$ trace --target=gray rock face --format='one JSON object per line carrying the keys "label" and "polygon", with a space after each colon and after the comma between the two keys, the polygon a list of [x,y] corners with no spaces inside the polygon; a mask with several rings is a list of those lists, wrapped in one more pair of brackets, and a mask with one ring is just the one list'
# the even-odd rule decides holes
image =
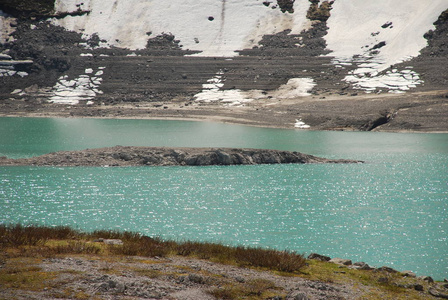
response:
{"label": "gray rock face", "polygon": [[289,164],[293,163],[297,164],[310,163],[358,163],[361,161],[349,160],[335,160],[322,158],[297,152],[275,150],[253,149],[215,148],[171,148],[149,147],[129,147],[118,146],[109,148],[90,149],[79,151],[63,151],[44,155],[37,157],[22,159],[9,159],[5,157],[0,157],[0,165],[26,165],[49,166],[140,166],[144,165],[151,166],[200,166],[223,165],[245,165],[268,164]]}

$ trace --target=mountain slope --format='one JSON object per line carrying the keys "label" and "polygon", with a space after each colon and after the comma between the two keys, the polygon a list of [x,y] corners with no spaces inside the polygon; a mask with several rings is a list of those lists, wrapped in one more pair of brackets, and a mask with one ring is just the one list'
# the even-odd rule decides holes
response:
{"label": "mountain slope", "polygon": [[[375,2],[339,0],[332,1],[304,0],[244,0],[187,0],[176,3],[155,1],[119,0],[106,2],[95,0],[56,0],[53,10],[30,11],[22,0],[15,3],[0,4],[0,8],[7,12],[0,15],[1,42],[0,75],[3,82],[0,92],[3,98],[37,97],[41,103],[98,105],[141,102],[148,103],[184,103],[203,107],[213,105],[228,106],[272,105],[272,99],[281,100],[275,106],[310,100],[316,96],[323,99],[337,95],[359,98],[371,93],[436,92],[443,95],[448,83],[446,71],[447,51],[446,20],[442,15],[448,8],[445,0],[424,1],[408,0],[405,5],[389,0],[380,0]],[[383,110],[395,112],[408,104],[394,104],[393,107],[385,106]],[[370,116],[359,129],[371,127],[365,125],[378,116]],[[324,126],[322,117],[313,127]],[[10,101],[7,107],[14,107],[17,103]]]}

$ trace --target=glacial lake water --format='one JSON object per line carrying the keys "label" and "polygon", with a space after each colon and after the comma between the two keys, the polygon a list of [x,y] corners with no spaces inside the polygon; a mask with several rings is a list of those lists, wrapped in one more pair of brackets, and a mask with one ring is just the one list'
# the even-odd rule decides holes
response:
{"label": "glacial lake water", "polygon": [[365,160],[366,164],[334,165],[282,165],[183,167],[138,167],[118,168],[96,167],[0,167],[0,224],[15,223],[49,225],[68,225],[81,230],[110,229],[135,231],[168,239],[212,241],[227,244],[288,249],[307,254],[312,252],[366,262],[377,267],[385,265],[401,270],[409,270],[441,280],[448,275],[448,134],[377,133],[373,132],[330,132],[271,129],[203,122],[130,120],[32,118],[0,118],[0,155],[15,158],[32,156],[60,150],[71,150],[120,145],[203,147],[245,147],[290,150],[327,157]]}

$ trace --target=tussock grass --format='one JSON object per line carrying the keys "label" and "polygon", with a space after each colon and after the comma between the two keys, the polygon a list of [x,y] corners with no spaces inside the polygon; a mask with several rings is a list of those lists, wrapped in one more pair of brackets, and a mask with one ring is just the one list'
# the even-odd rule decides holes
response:
{"label": "tussock grass", "polygon": [[275,297],[282,299],[284,295],[279,295],[277,291],[278,288],[272,281],[264,279],[259,278],[257,279],[253,279],[245,283],[237,283],[231,284],[229,283],[223,286],[215,288],[209,290],[208,293],[217,299],[229,300],[240,299],[275,299]]}
{"label": "tussock grass", "polygon": [[[367,270],[355,270],[340,266],[336,264],[314,260],[308,260],[308,265],[301,270],[300,276],[313,281],[317,281],[329,283],[344,284],[348,284],[367,287],[366,292],[362,297],[362,299],[411,299],[428,299],[428,295],[417,291],[412,287],[416,283],[416,279],[402,276],[399,272],[395,273],[388,273],[383,271]],[[429,288],[429,283],[422,281],[417,282],[423,286],[426,292]]]}
{"label": "tussock grass", "polygon": [[50,272],[43,272],[41,268],[35,265],[36,259],[24,259],[26,260],[11,259],[10,263],[4,267],[0,269],[0,286],[5,288],[18,289],[24,289],[32,291],[36,291],[40,290],[45,286],[47,281],[54,278],[55,274]]}
{"label": "tussock grass", "polygon": [[[287,272],[298,272],[307,264],[303,255],[292,251],[281,251],[269,249],[242,247],[232,247],[214,243],[190,241],[177,242],[173,241],[166,241],[158,237],[152,238],[133,232],[125,232],[101,230],[88,233],[81,232],[67,227],[48,227],[32,225],[25,226],[19,224],[15,225],[0,225],[0,247],[20,248],[23,253],[31,253],[45,257],[52,257],[56,255],[71,254],[106,254],[130,256],[161,257],[172,255],[190,256],[222,263],[229,263],[242,266],[267,268],[273,270]],[[92,242],[101,238],[106,239],[122,239],[123,245],[102,245]]]}
{"label": "tussock grass", "polygon": [[244,247],[231,247],[219,244],[199,242],[187,241],[186,242],[175,244],[176,254],[184,256],[195,256],[199,258],[213,260],[219,262],[235,263],[242,266],[249,266],[267,268],[274,270],[288,272],[297,272],[306,265],[306,261],[303,255],[297,253],[292,251],[283,251],[268,249]]}
{"label": "tussock grass", "polygon": [[[123,271],[113,266],[115,261],[137,259],[142,262],[152,264],[162,262],[158,257],[166,257],[176,255],[210,260],[210,261],[271,271],[282,276],[296,276],[323,283],[348,284],[363,292],[362,299],[425,299],[429,296],[427,292],[431,285],[421,280],[404,277],[399,273],[389,273],[379,270],[354,270],[331,263],[312,260],[305,260],[304,256],[295,252],[245,247],[233,247],[213,243],[190,241],[167,241],[157,237],[153,238],[133,232],[124,232],[103,230],[86,233],[66,227],[47,227],[16,224],[18,225],[0,225],[0,286],[9,289],[36,291],[52,285],[52,281],[58,274],[54,272],[45,272],[40,269],[39,264],[43,258],[51,258],[70,255],[93,255],[101,262],[106,262],[103,272],[111,273]],[[285,297],[284,290],[275,287],[274,283],[264,279],[253,279],[242,282],[212,275],[194,277],[196,269],[182,269],[182,274],[141,268],[133,270],[136,274],[150,278],[170,276],[184,280],[185,275],[189,281],[215,287],[209,289],[208,293],[219,299],[272,299],[276,297]],[[67,290],[53,295],[55,298],[62,297],[74,299],[84,299],[89,296],[83,291]],[[124,244],[112,245],[104,243],[104,239],[120,239]],[[59,286],[63,283],[59,282],[53,283]],[[142,257],[155,258],[146,260]]]}
{"label": "tussock grass", "polygon": [[76,235],[80,234],[68,227],[45,227],[32,225],[26,226],[19,224],[14,225],[0,225],[0,247],[34,246],[43,244],[50,239],[69,239]]}

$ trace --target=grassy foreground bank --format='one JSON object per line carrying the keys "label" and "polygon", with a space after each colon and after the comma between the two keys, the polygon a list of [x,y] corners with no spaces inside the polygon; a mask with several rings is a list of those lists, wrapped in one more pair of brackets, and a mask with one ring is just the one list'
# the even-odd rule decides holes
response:
{"label": "grassy foreground bank", "polygon": [[[121,289],[111,288],[95,289],[94,293],[85,287],[70,288],[70,280],[61,280],[61,277],[73,276],[72,280],[86,280],[90,270],[74,270],[69,267],[56,271],[43,268],[42,263],[48,261],[60,261],[64,259],[76,259],[81,262],[90,261],[100,262],[102,266],[98,271],[105,276],[109,276],[126,273],[128,277],[146,278],[148,284],[152,281],[169,280],[177,283],[188,282],[188,289],[192,286],[202,289],[207,296],[217,299],[295,299],[288,284],[283,282],[301,282],[308,287],[319,289],[319,294],[332,293],[331,299],[431,299],[443,294],[444,283],[433,283],[396,272],[389,272],[385,270],[355,270],[332,263],[306,259],[303,255],[290,251],[243,247],[232,247],[212,243],[187,241],[177,242],[148,237],[132,232],[123,232],[102,230],[86,233],[67,227],[24,226],[16,223],[16,225],[0,225],[0,299],[24,299],[28,297],[38,299],[44,295],[48,298],[89,299],[102,299],[111,293],[121,299],[139,299],[138,295],[129,296],[130,287]],[[236,270],[249,270],[259,275],[249,277],[239,276],[232,278],[221,271],[214,273],[195,266],[203,260],[212,265],[230,266]],[[344,294],[334,298],[338,287],[351,289],[352,293]],[[124,262],[137,261],[149,268],[134,265],[123,267]],[[177,299],[159,292],[154,298],[163,299]],[[317,299],[314,294],[304,293],[305,299]],[[169,269],[160,267],[175,261]],[[192,263],[190,265],[179,265],[179,261]],[[15,297],[11,295],[23,295]]]}

